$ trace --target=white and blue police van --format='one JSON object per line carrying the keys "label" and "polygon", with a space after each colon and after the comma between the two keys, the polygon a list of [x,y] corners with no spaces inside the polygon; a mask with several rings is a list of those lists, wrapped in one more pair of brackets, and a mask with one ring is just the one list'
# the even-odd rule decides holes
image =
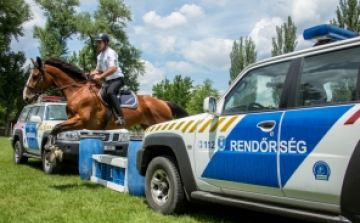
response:
{"label": "white and blue police van", "polygon": [[45,151],[44,147],[53,128],[58,124],[68,119],[66,109],[67,103],[57,96],[41,96],[37,102],[24,107],[12,131],[11,142],[13,149],[13,159],[15,164],[24,164],[28,162],[28,158],[33,158],[42,160],[43,170],[45,174],[56,174],[62,171],[63,161],[77,162],[79,155],[80,135],[98,135],[102,136],[105,154],[123,157],[127,157],[129,141],[129,131],[125,129],[107,130],[109,131],[97,130],[84,130],[67,131],[60,133],[56,136],[56,144],[63,154],[63,160],[56,160],[51,163],[46,159],[46,155],[50,155],[50,151]]}
{"label": "white and blue police van", "polygon": [[144,135],[142,149],[137,152],[137,169],[145,178],[146,199],[151,208],[164,214],[182,213],[185,209],[187,201],[194,200],[212,202],[313,221],[332,222],[360,222],[360,101],[360,39],[356,33],[328,25],[320,25],[304,31],[304,39],[316,39],[316,44],[311,48],[274,57],[252,64],[243,71],[219,100],[209,97],[204,100],[205,113],[163,123],[149,127]]}

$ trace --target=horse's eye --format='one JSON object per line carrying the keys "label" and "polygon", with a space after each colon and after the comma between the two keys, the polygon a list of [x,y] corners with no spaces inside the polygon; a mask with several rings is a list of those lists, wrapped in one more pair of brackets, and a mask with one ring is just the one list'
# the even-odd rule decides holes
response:
{"label": "horse's eye", "polygon": [[38,79],[38,75],[33,75],[32,79],[33,77],[33,80],[37,80]]}

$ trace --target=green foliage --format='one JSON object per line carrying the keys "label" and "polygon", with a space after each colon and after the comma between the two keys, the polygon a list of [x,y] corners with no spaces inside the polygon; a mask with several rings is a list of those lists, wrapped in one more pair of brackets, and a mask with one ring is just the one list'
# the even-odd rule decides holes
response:
{"label": "green foliage", "polygon": [[1,62],[0,76],[2,77],[2,85],[0,89],[0,105],[5,111],[4,123],[6,123],[6,132],[8,133],[10,122],[12,118],[16,118],[19,113],[25,104],[22,98],[22,93],[23,87],[27,80],[26,74],[29,74],[29,69],[24,69],[22,68],[25,62],[25,56],[23,52],[13,53],[15,52],[7,52],[2,55]]}
{"label": "green foliage", "polygon": [[276,26],[277,37],[276,38],[272,37],[272,48],[273,46],[272,53],[271,51],[272,56],[276,56],[287,53],[292,52],[295,50],[297,43],[296,38],[296,34],[297,28],[292,20],[291,16],[288,16],[287,22],[284,23],[280,26]]}
{"label": "green foliage", "polygon": [[360,32],[360,6],[358,1],[356,0],[340,0],[339,2],[339,6],[337,6],[336,14],[336,18],[333,18],[330,22],[331,24],[356,32]]}
{"label": "green foliage", "polygon": [[207,78],[203,83],[204,84],[196,85],[191,93],[191,97],[186,106],[188,112],[192,115],[196,114],[203,113],[203,102],[205,98],[209,96],[213,96],[217,98],[219,97],[219,92],[212,86],[212,82],[211,80]]}
{"label": "green foliage", "polygon": [[237,76],[241,73],[241,71],[249,65],[255,62],[256,61],[257,53],[255,44],[251,37],[247,37],[245,38],[241,37],[239,41],[234,41],[231,53],[230,52],[231,66],[229,71],[230,73],[230,79],[229,83],[230,85],[233,80],[235,80]]}
{"label": "green foliage", "polygon": [[130,89],[136,92],[139,90],[139,84],[137,79],[145,73],[145,64],[140,60],[141,52],[129,43],[127,35],[124,30],[126,26],[126,22],[131,21],[131,13],[128,7],[124,4],[122,0],[99,0],[99,5],[96,11],[92,13],[86,12],[80,13],[78,16],[78,30],[81,38],[86,44],[82,50],[78,53],[78,64],[81,68],[85,64],[86,72],[94,69],[96,65],[98,51],[97,51],[94,39],[97,34],[101,32],[109,34],[110,38],[110,46],[118,53],[119,59],[118,59],[120,68],[124,74],[125,84],[130,87]]}
{"label": "green foliage", "polygon": [[154,85],[152,90],[153,92],[153,96],[159,99],[165,100],[166,101],[170,101],[180,106],[181,107],[185,108],[188,101],[190,100],[191,96],[191,91],[193,80],[192,81],[190,77],[184,77],[184,78],[180,75],[176,75],[172,83],[166,78],[158,84]]}
{"label": "green foliage", "polygon": [[41,56],[45,58],[50,57],[55,57],[66,58],[68,53],[67,42],[73,35],[77,33],[77,28],[76,9],[79,5],[79,0],[33,0],[45,11],[44,15],[45,15],[47,19],[44,29],[36,25],[34,27],[34,37],[40,40],[40,52]]}
{"label": "green foliage", "polygon": [[3,51],[9,50],[9,46],[13,36],[17,40],[18,36],[23,36],[23,28],[21,25],[25,22],[31,19],[31,14],[29,10],[29,5],[23,0],[10,1],[4,0],[0,0],[0,34],[1,32],[0,39],[0,61],[1,59],[1,55]]}

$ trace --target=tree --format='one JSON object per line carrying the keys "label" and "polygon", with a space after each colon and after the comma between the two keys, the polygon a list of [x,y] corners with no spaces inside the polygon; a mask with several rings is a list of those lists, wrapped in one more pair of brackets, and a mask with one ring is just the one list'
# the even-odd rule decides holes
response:
{"label": "tree", "polygon": [[193,81],[192,81],[190,77],[184,77],[184,78],[180,75],[176,75],[172,83],[166,78],[161,82],[153,86],[153,96],[159,99],[172,102],[175,103],[181,107],[185,108],[187,103],[191,98],[191,91]]}
{"label": "tree", "polygon": [[4,0],[0,2],[0,79],[0,108],[4,122],[6,127],[5,134],[9,133],[10,122],[11,117],[15,116],[18,111],[22,109],[23,105],[22,94],[21,92],[26,80],[22,67],[25,61],[25,58],[23,52],[16,53],[11,51],[10,44],[13,39],[18,40],[18,36],[24,36],[22,24],[31,19],[31,13],[29,9],[29,5],[23,0],[11,1],[4,1]]}
{"label": "tree", "polygon": [[40,46],[39,48],[41,56],[45,58],[50,57],[58,57],[63,59],[67,59],[68,53],[67,42],[73,35],[77,33],[77,26],[76,9],[79,5],[79,0],[33,0],[45,11],[44,14],[46,17],[46,23],[44,29],[36,25],[34,27],[34,37],[40,40]]}
{"label": "tree", "polygon": [[288,16],[287,22],[284,23],[280,26],[276,26],[277,37],[276,38],[272,37],[272,48],[273,46],[272,53],[271,51],[272,56],[277,56],[286,53],[292,52],[295,50],[297,43],[296,38],[296,34],[297,28],[292,20],[291,16]]}
{"label": "tree", "polygon": [[212,82],[211,80],[207,78],[203,83],[204,84],[196,85],[194,88],[191,95],[191,99],[188,102],[186,107],[188,112],[192,115],[202,113],[203,111],[203,103],[204,99],[208,96],[213,96],[217,98],[219,97],[219,92],[212,86]]}
{"label": "tree", "polygon": [[0,39],[0,60],[1,58],[2,52],[9,50],[9,46],[11,42],[12,38],[18,39],[19,36],[23,36],[23,31],[22,24],[26,22],[31,19],[31,14],[29,9],[29,5],[23,0],[10,1],[2,0],[0,2],[0,34],[1,32]]}
{"label": "tree", "polygon": [[78,29],[80,34],[80,38],[85,41],[85,46],[80,52],[78,61],[81,67],[86,59],[86,70],[89,71],[95,68],[98,51],[97,51],[94,38],[98,33],[103,32],[109,34],[111,39],[110,46],[119,54],[119,64],[124,74],[125,84],[129,86],[131,90],[138,91],[139,89],[139,84],[137,81],[138,77],[143,75],[145,72],[145,64],[140,60],[141,52],[129,43],[128,37],[124,30],[126,26],[126,22],[131,21],[131,13],[128,7],[124,4],[122,0],[99,0],[99,4],[97,10],[92,13],[86,12],[80,13],[78,16]]}
{"label": "tree", "polygon": [[360,32],[360,6],[358,1],[356,0],[340,0],[339,2],[339,6],[337,6],[336,14],[336,18],[333,18],[330,22],[330,23],[339,27],[354,31],[355,32]]}
{"label": "tree", "polygon": [[231,63],[230,72],[230,79],[229,84],[240,74],[242,70],[248,66],[256,61],[257,53],[255,44],[251,38],[252,37],[245,37],[247,38],[240,37],[240,41],[234,41],[233,44],[232,50],[230,54]]}
{"label": "tree", "polygon": [[154,85],[152,89],[153,94],[151,95],[159,99],[166,100],[164,101],[168,101],[172,100],[170,93],[171,89],[171,84],[169,79],[167,78],[166,78],[160,82]]}
{"label": "tree", "polygon": [[4,70],[2,73],[2,77],[4,77],[4,84],[2,88],[0,93],[1,97],[1,102],[0,100],[1,105],[5,110],[5,133],[8,134],[10,126],[10,118],[13,113],[17,113],[21,110],[24,105],[24,102],[22,98],[22,93],[23,87],[27,81],[26,74],[28,73],[28,69],[24,69],[22,68],[26,60],[23,52],[13,53],[15,52],[9,52],[2,56],[2,63],[1,65]]}

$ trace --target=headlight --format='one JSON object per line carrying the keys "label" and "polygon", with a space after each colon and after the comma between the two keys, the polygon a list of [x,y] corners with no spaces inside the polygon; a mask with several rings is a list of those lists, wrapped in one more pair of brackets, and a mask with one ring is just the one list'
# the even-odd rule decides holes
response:
{"label": "headlight", "polygon": [[79,139],[79,132],[77,131],[70,131],[68,132],[63,132],[58,134],[57,137],[58,140],[73,141],[79,141],[80,137]]}
{"label": "headlight", "polygon": [[129,133],[120,133],[119,136],[119,141],[129,141]]}

